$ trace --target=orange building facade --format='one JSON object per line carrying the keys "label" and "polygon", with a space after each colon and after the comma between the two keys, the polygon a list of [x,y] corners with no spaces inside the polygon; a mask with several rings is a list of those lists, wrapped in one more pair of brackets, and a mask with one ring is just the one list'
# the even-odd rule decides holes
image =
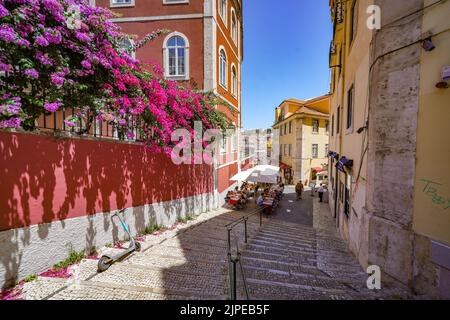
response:
{"label": "orange building facade", "polygon": [[165,29],[170,31],[134,52],[137,59],[145,63],[158,64],[164,69],[165,78],[175,80],[186,86],[205,92],[212,92],[224,102],[216,108],[227,116],[234,129],[222,140],[217,160],[215,178],[215,187],[219,202],[223,199],[222,195],[235,185],[229,179],[239,171],[241,166],[239,155],[239,141],[238,132],[241,127],[241,67],[243,56],[242,0],[91,0],[91,5],[108,8],[119,15],[111,20],[122,27],[122,31],[133,36],[133,41],[137,42],[153,31]]}

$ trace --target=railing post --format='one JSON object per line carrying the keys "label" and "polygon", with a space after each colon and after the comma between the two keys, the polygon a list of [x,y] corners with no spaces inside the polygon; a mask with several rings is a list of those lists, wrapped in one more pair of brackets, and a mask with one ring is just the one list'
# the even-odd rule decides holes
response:
{"label": "railing post", "polygon": [[263,210],[260,210],[260,227],[262,227],[262,222]]}
{"label": "railing post", "polygon": [[244,221],[244,226],[245,240],[246,245],[248,241],[247,228],[247,222],[248,218],[245,218]]}
{"label": "railing post", "polygon": [[230,254],[231,250],[231,229],[229,228],[227,229],[228,233],[228,251]]}
{"label": "railing post", "polygon": [[232,281],[231,296],[231,300],[235,301],[236,299],[237,301],[237,284],[236,273],[236,269],[237,261],[234,259],[232,259]]}

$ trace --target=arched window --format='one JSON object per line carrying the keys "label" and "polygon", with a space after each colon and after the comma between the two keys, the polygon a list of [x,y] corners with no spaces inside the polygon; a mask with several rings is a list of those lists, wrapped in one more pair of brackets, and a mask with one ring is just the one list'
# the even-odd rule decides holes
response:
{"label": "arched window", "polygon": [[237,96],[237,73],[236,68],[233,64],[231,72],[231,91],[232,95]]}
{"label": "arched window", "polygon": [[174,32],[166,37],[164,44],[164,62],[165,76],[170,78],[179,78],[185,80],[189,79],[189,45],[188,40],[182,33]]}
{"label": "arched window", "polygon": [[219,56],[220,70],[220,84],[225,87],[227,87],[227,74],[228,70],[227,59],[226,54],[224,49],[221,49],[220,52]]}
{"label": "arched window", "polygon": [[219,15],[220,15],[222,19],[226,26],[227,24],[227,0],[219,0]]}
{"label": "arched window", "polygon": [[120,45],[121,50],[130,56],[134,58],[135,58],[135,54],[134,41],[131,39],[126,37],[121,40]]}
{"label": "arched window", "polygon": [[231,21],[231,36],[234,42],[237,43],[237,20],[236,15],[233,9],[232,8]]}

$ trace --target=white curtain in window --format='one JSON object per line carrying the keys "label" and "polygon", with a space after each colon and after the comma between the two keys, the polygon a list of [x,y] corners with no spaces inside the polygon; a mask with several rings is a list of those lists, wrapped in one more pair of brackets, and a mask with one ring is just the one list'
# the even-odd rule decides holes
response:
{"label": "white curtain in window", "polygon": [[224,50],[221,50],[220,53],[220,84],[226,87],[227,85],[227,60],[226,55]]}
{"label": "white curtain in window", "polygon": [[168,40],[167,45],[168,63],[169,73],[168,71],[169,76],[184,76],[186,72],[186,45],[185,41],[182,37],[178,36],[174,36]]}

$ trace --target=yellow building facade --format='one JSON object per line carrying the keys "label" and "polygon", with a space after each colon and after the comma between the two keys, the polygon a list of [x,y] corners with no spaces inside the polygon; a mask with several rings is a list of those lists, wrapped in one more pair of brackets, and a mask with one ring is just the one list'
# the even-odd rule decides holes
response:
{"label": "yellow building facade", "polygon": [[329,122],[328,118],[329,108],[329,96],[327,95],[306,100],[288,99],[282,102],[275,110],[275,115],[274,136],[279,147],[272,150],[279,150],[279,161],[282,172],[283,181],[288,184],[295,184],[299,181],[307,185],[315,181],[317,173],[327,169],[328,161],[328,143]]}
{"label": "yellow building facade", "polygon": [[[381,268],[384,279],[401,282],[418,294],[450,298],[450,175],[448,171],[450,167],[450,133],[447,125],[450,120],[450,79],[444,80],[444,70],[450,66],[450,2],[426,0],[330,0],[330,10],[334,29],[330,52],[331,83],[330,88],[330,189],[330,207],[340,232],[364,268],[375,264]],[[373,28],[374,22],[379,22],[379,27]]]}

